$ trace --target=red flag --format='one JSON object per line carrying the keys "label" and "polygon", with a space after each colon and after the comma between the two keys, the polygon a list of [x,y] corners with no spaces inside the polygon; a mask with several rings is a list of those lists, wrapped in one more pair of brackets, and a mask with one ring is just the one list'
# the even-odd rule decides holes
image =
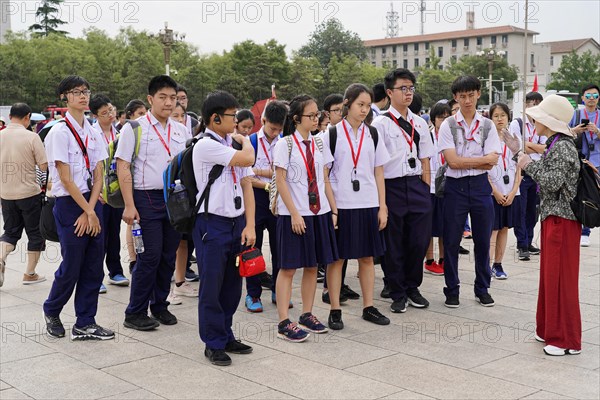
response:
{"label": "red flag", "polygon": [[534,92],[538,92],[538,78],[537,74],[536,74],[534,79],[532,91]]}
{"label": "red flag", "polygon": [[257,132],[262,126],[262,115],[267,104],[271,101],[276,99],[275,85],[274,83],[271,87],[272,94],[270,98],[257,101],[251,109],[252,114],[253,113],[255,120],[254,132]]}

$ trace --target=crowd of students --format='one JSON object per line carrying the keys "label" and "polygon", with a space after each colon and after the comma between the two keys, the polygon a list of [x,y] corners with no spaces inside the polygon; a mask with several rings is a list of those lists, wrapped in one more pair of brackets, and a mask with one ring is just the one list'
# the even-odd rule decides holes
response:
{"label": "crowd of students", "polygon": [[[265,229],[269,236],[272,273],[246,279],[245,308],[251,312],[262,312],[262,287],[268,288],[279,315],[277,337],[294,342],[303,342],[311,335],[344,328],[341,303],[362,297],[364,321],[388,326],[391,321],[374,306],[375,263],[381,263],[385,285],[381,297],[392,299],[391,313],[407,313],[407,306],[424,310],[430,303],[420,292],[424,272],[445,276],[445,306],[456,309],[460,304],[459,258],[465,223],[470,218],[475,259],[474,298],[484,307],[496,304],[489,292],[492,277],[501,280],[509,277],[502,264],[510,227],[515,229],[520,261],[540,253],[533,240],[537,206],[542,196],[542,220],[552,214],[543,198],[573,177],[567,174],[547,190],[545,172],[559,150],[571,157],[562,141],[552,149],[545,146],[546,138],[580,134],[588,160],[598,161],[598,86],[584,87],[585,118],[570,115],[573,131],[555,121],[564,120],[565,104],[556,114],[538,92],[527,94],[527,116],[510,121],[511,113],[505,103],[491,105],[488,119],[476,111],[481,85],[477,77],[459,76],[452,84],[453,99],[434,103],[427,119],[415,107],[416,75],[405,69],[394,69],[373,89],[357,83],[349,86],[343,95],[329,95],[321,108],[310,95],[299,95],[287,102],[274,100],[267,104],[256,133],[253,113],[240,109],[237,100],[224,90],[211,93],[204,99],[200,122],[187,112],[187,91],[168,76],[156,76],[149,82],[147,103],[132,99],[118,123],[115,108],[104,94],[91,97],[89,82],[78,76],[68,76],[58,86],[57,95],[69,107],[65,119],[51,128],[44,142],[52,193],[57,198],[54,212],[63,258],[43,307],[48,335],[58,338],[66,335],[59,315],[74,291],[76,320],[71,333],[72,339],[113,339],[115,333],[95,323],[99,293],[105,292],[103,266],[106,262],[110,285],[132,286],[123,326],[144,331],[178,323],[169,306],[182,303],[181,296],[198,298],[199,336],[206,346],[204,355],[215,365],[230,365],[229,353],[248,354],[253,348],[235,338],[231,326],[242,295],[242,280],[236,268],[237,255],[246,248],[262,246]],[[544,239],[555,225],[542,232],[542,276],[537,337],[546,343],[546,354],[577,354],[581,349],[581,331],[576,286],[578,263],[571,245],[561,263],[548,272],[550,261],[543,251],[553,238]],[[180,235],[171,225],[164,205],[162,172],[192,137],[202,136],[193,149],[193,168],[198,190],[199,214],[191,235]],[[119,210],[104,203],[100,194],[107,149],[119,137],[115,163],[125,206]],[[2,278],[6,259],[26,227],[32,251],[44,250],[31,239],[37,234],[29,222],[12,224],[5,214],[5,233],[2,237]],[[326,324],[312,313],[317,284],[324,280],[323,301],[331,305]],[[121,220],[125,220],[130,261],[128,280],[119,260]],[[291,316],[293,280],[300,268],[302,309],[296,323]],[[347,260],[358,260],[359,294],[345,284]],[[145,251],[135,254],[130,226],[135,222],[141,226]],[[201,196],[213,165],[226,167],[210,189],[210,200]],[[558,289],[548,283],[561,275],[562,269],[569,270],[570,281]],[[568,291],[569,300],[558,305],[548,300],[555,291]],[[567,235],[580,235],[572,215],[557,214],[569,220]],[[271,209],[271,183],[277,184],[276,209]],[[83,113],[89,107],[96,121],[92,126]],[[189,268],[196,248],[198,274]],[[438,238],[438,259],[434,259],[434,238]],[[32,163],[46,165],[39,156]],[[188,283],[199,279],[198,289]],[[23,116],[16,106],[15,118]],[[524,129],[525,147],[520,139]]]}

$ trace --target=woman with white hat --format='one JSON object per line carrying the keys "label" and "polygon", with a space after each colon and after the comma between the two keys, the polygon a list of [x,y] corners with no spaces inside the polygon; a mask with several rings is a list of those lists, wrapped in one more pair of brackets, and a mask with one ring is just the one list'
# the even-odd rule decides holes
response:
{"label": "woman with white hat", "polygon": [[568,125],[573,113],[573,108],[566,98],[556,95],[550,95],[537,106],[526,109],[526,114],[534,119],[537,133],[548,137],[546,150],[540,160],[534,161],[520,150],[520,142],[518,137],[508,134],[505,139],[508,146],[518,158],[518,165],[539,185],[540,195],[541,243],[540,278],[536,319],[536,341],[545,342],[544,352],[548,355],[557,356],[581,353],[581,320],[578,293],[579,258],[579,238],[581,234],[581,224],[577,221],[569,203],[575,196],[580,163],[573,139],[573,135]]}

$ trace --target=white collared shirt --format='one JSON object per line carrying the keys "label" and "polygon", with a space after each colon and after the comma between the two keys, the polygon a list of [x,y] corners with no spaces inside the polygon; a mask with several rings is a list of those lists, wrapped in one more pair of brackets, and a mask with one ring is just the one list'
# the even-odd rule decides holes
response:
{"label": "white collared shirt", "polygon": [[[476,112],[474,117],[464,136],[463,135],[460,129],[458,131],[458,144],[455,145],[451,130],[447,120],[454,117],[458,123],[465,129],[466,123],[460,110],[453,116],[447,118],[442,124],[440,128],[439,139],[439,151],[443,151],[447,149],[456,149],[456,156],[471,158],[478,157],[482,157],[491,153],[496,153],[500,154],[500,142],[496,128],[492,121],[488,121],[491,125],[491,129],[483,147],[481,144],[481,134],[485,118]],[[459,178],[470,176],[475,176],[487,173],[487,170],[477,169],[465,169],[455,170],[449,167],[446,173],[446,177]],[[471,137],[471,131],[473,134],[473,140],[465,140],[463,136]],[[474,129],[478,124],[478,129]]]}
{"label": "white collared shirt", "polygon": [[[238,150],[233,149],[231,135],[227,135],[225,139],[209,129],[204,132],[218,140],[207,137],[200,139],[194,147],[192,157],[195,177],[198,190],[196,201],[199,200],[208,182],[208,177],[211,170],[215,165],[221,165],[225,167],[220,177],[211,186],[207,213],[229,218],[234,218],[244,214],[245,208],[241,180],[245,177],[254,175],[251,167],[230,166],[230,162]],[[235,199],[238,195],[242,200],[240,209],[235,209]],[[204,200],[200,206],[198,214],[202,214],[205,210]],[[234,181],[234,174],[231,170],[235,171],[235,184]]]}
{"label": "white collared shirt", "polygon": [[[493,185],[504,195],[508,195],[512,190],[516,179],[517,163],[512,159],[514,155],[505,143],[501,143],[501,150],[498,162],[494,168],[487,173]],[[509,180],[508,184],[504,184],[504,176],[509,176]],[[515,195],[520,195],[520,190],[518,189]]]}
{"label": "white collared shirt", "polygon": [[[52,183],[52,192],[55,197],[70,196],[70,195],[61,182],[55,163],[58,161],[68,164],[70,168],[71,177],[81,193],[84,194],[90,191],[87,183],[88,179],[93,180],[87,169],[85,160],[81,148],[66,123],[61,122],[54,125],[50,130],[45,140],[45,144],[49,167],[49,172]],[[86,148],[90,164],[90,172],[93,172],[97,164],[105,160],[108,156],[102,137],[90,124],[84,117],[83,127],[67,112],[66,117],[73,127]]]}
{"label": "white collared shirt", "polygon": [[[276,144],[274,151],[274,166],[287,170],[287,178],[286,182],[290,192],[294,204],[300,215],[305,216],[315,216],[309,207],[308,184],[308,176],[305,162],[299,150],[298,146],[292,138],[292,146],[291,155],[288,151],[287,139],[285,137]],[[314,154],[315,170],[319,194],[320,204],[320,210],[318,215],[326,214],[331,211],[330,206],[325,193],[324,174],[324,167],[333,162],[333,157],[328,146],[323,145],[323,152],[319,151],[318,147],[313,136],[309,134],[310,146],[312,152],[312,143],[314,143]],[[278,208],[279,215],[291,215],[281,198],[277,201]],[[306,157],[306,147],[303,143],[303,138],[297,130],[294,134]]]}
{"label": "white collared shirt", "polygon": [[[277,135],[270,144],[265,136],[263,126],[257,133],[257,143],[256,156],[255,167],[262,170],[273,169],[273,164],[274,160],[273,155],[275,147],[281,136]],[[266,183],[271,182],[271,178],[261,176],[257,176],[258,179]],[[266,148],[267,153],[264,152]]]}
{"label": "white collared shirt", "polygon": [[[171,119],[167,119],[167,125],[165,129],[150,112],[137,120],[142,130],[139,152],[133,163],[134,167],[133,171],[133,189],[138,190],[163,190],[163,173],[173,157],[185,149],[187,134],[185,126]],[[135,149],[135,137],[130,124],[126,124],[122,129],[115,157],[131,164]],[[170,143],[168,137],[169,127],[171,132]],[[163,141],[169,149],[170,155],[164,145]],[[158,134],[162,136],[163,142],[159,138]]]}
{"label": "white collared shirt", "polygon": [[[546,136],[538,136],[534,124],[531,123],[528,118],[525,118],[524,121],[526,121],[525,132],[525,136],[527,141],[535,144],[546,144],[547,138]],[[510,123],[509,128],[509,132],[517,137],[522,138],[522,134],[520,126],[516,119]],[[541,159],[541,154],[537,153],[531,153],[530,156],[533,161],[537,161]]]}
{"label": "white collared shirt", "polygon": [[109,143],[114,140],[119,132],[116,129],[112,124],[111,127],[111,135],[110,137],[106,137],[98,121],[96,121],[92,126],[92,128],[96,130],[102,136],[103,142],[107,149],[108,150]]}
{"label": "white collared shirt", "polygon": [[[384,175],[385,179],[392,179],[400,177],[413,176],[418,176],[422,175],[422,167],[420,159],[429,158],[433,156],[434,152],[433,144],[430,135],[427,122],[407,109],[407,121],[414,123],[415,131],[419,133],[419,154],[417,154],[417,146],[414,142],[411,149],[409,144],[411,132],[404,132],[392,119],[387,116],[383,115],[376,117],[372,124],[379,132],[380,142],[383,141],[391,159],[384,165]],[[402,118],[399,112],[391,105],[388,111],[398,119]],[[411,168],[408,161],[411,158],[415,158],[415,168]],[[406,134],[410,135],[407,142]]]}
{"label": "white collared shirt", "polygon": [[[376,149],[369,127],[362,123],[356,135],[348,122],[344,120],[336,125],[337,135],[333,166],[330,176],[330,180],[338,209],[358,209],[379,207],[379,200],[374,169],[387,163],[390,157],[383,141],[379,137]],[[354,163],[350,146],[343,124],[345,124],[356,158],[363,132],[364,130],[364,137],[356,170],[354,175]],[[331,149],[328,133],[322,136],[325,147]],[[360,187],[359,191],[354,191],[352,181],[358,180]]]}

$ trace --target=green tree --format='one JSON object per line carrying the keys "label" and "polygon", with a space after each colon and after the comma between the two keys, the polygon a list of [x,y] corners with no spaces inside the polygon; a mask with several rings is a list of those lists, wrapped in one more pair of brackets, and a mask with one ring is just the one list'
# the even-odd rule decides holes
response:
{"label": "green tree", "polygon": [[578,93],[585,84],[592,83],[596,83],[600,82],[600,55],[592,55],[591,51],[587,51],[580,56],[574,50],[568,55],[563,57],[560,65],[556,73],[551,73],[551,80],[546,89],[567,90]]}
{"label": "green tree", "polygon": [[318,97],[324,83],[324,72],[318,60],[314,57],[307,58],[299,55],[297,52],[294,52],[290,64],[289,77],[288,82],[281,87],[279,94],[282,98],[286,98],[290,99],[299,94],[310,94]]}
{"label": "green tree", "polygon": [[452,99],[452,94],[450,88],[455,76],[448,71],[444,70],[423,68],[418,71],[417,76],[417,92],[423,97],[423,107],[431,107],[437,102],[442,99]]}
{"label": "green tree", "polygon": [[305,57],[316,57],[323,68],[328,66],[333,56],[342,57],[346,55],[352,55],[360,59],[366,59],[366,50],[362,40],[359,35],[351,31],[345,29],[339,20],[333,18],[322,22],[311,35],[308,43],[300,48],[298,55]]}
{"label": "green tree", "polygon": [[42,36],[47,37],[51,34],[67,35],[67,32],[57,29],[62,25],[66,24],[66,22],[61,20],[56,15],[60,14],[59,5],[65,1],[63,0],[43,0],[42,3],[36,12],[36,18],[38,18],[40,23],[35,23],[28,28],[34,36]]}

